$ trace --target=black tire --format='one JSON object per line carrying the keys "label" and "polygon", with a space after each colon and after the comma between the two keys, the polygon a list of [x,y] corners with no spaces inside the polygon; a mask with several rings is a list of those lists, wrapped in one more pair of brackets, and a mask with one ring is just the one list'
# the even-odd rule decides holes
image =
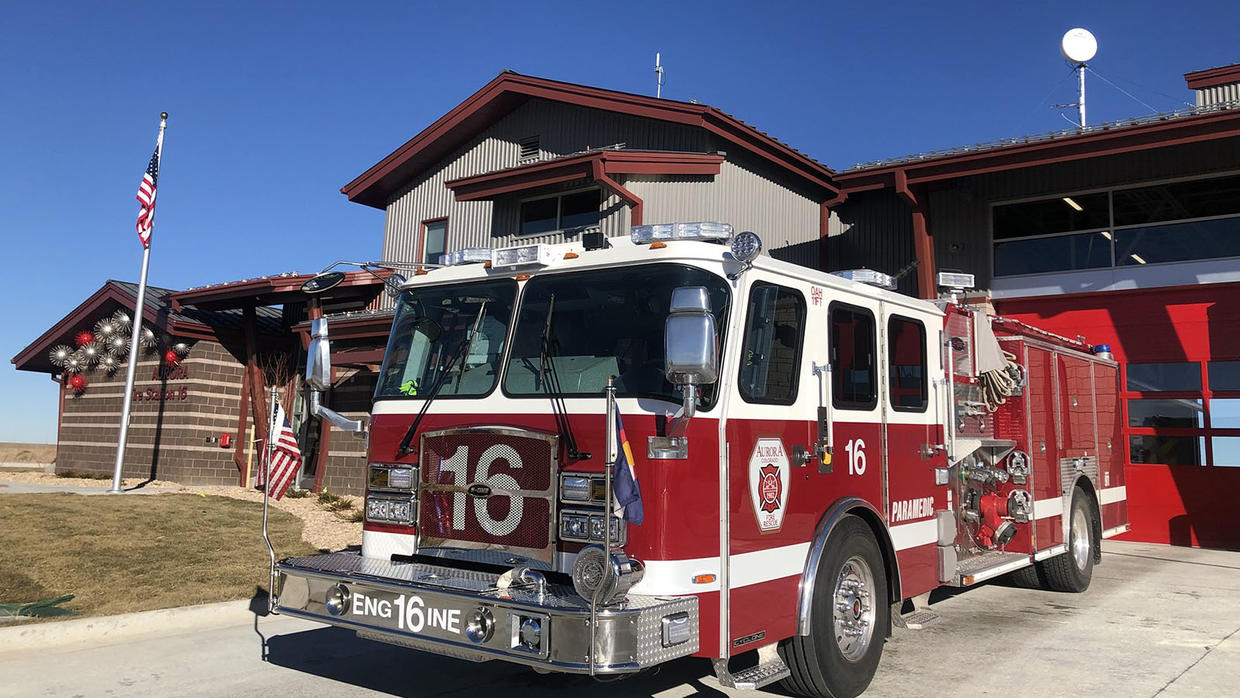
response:
{"label": "black tire", "polygon": [[1090,584],[1099,542],[1095,533],[1098,528],[1097,511],[1090,496],[1078,486],[1073,493],[1067,552],[1041,563],[1041,576],[1047,589],[1060,592],[1079,593],[1086,591]]}
{"label": "black tire", "polygon": [[1041,580],[1037,562],[1028,566],[1015,571],[1009,574],[1010,581],[1017,586],[1023,588],[1034,589],[1043,588],[1043,584]]}
{"label": "black tire", "polygon": [[[816,573],[810,614],[811,631],[808,636],[796,636],[779,644],[780,655],[791,671],[791,676],[783,681],[784,688],[798,695],[826,698],[853,698],[867,688],[876,672],[888,632],[890,607],[883,556],[869,527],[857,517],[847,516],[840,521],[830,535]],[[849,610],[840,612],[841,622],[854,624],[851,629],[864,628],[861,636],[836,636],[836,601],[842,602]],[[862,589],[868,593],[868,606],[858,594]]]}

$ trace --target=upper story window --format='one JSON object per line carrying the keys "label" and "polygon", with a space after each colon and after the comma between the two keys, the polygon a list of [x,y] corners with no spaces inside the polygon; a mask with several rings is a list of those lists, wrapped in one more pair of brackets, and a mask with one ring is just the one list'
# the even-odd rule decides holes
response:
{"label": "upper story window", "polygon": [[441,256],[446,253],[448,218],[424,221],[422,225],[422,233],[419,239],[419,245],[417,257],[419,262],[430,264],[438,264]]}
{"label": "upper story window", "polygon": [[748,402],[758,403],[791,404],[796,401],[801,349],[806,311],[804,297],[793,289],[757,281],[752,287],[746,314],[746,328],[743,342],[739,386],[741,396]]}
{"label": "upper story window", "polygon": [[596,189],[530,200],[522,203],[520,209],[520,235],[530,235],[598,224],[600,219],[601,191]]}
{"label": "upper story window", "polygon": [[994,275],[1002,276],[1224,258],[1240,256],[1240,176],[1229,176],[1050,198],[1034,201],[1000,205],[993,207]]}

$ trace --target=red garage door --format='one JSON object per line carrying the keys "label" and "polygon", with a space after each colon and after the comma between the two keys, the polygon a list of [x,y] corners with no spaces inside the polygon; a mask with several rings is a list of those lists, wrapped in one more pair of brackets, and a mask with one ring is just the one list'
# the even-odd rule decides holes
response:
{"label": "red garage door", "polygon": [[1000,313],[1066,336],[1084,335],[1093,344],[1109,344],[1121,365],[1121,415],[1125,445],[1127,493],[1132,530],[1128,539],[1172,544],[1240,549],[1240,510],[1235,505],[1235,495],[1240,492],[1240,284],[1213,285],[1002,300],[995,303]]}

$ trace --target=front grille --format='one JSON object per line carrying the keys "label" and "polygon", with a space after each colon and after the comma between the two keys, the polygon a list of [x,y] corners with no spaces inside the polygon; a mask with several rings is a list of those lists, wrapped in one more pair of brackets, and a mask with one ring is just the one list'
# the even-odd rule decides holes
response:
{"label": "front grille", "polygon": [[555,435],[504,427],[477,427],[428,432],[422,436],[418,521],[420,546],[433,547],[447,546],[508,550],[546,561],[552,558],[553,530],[558,463],[558,439]]}

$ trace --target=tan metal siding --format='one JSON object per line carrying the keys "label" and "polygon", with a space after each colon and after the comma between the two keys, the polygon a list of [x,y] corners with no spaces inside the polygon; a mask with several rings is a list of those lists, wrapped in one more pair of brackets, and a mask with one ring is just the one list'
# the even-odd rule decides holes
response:
{"label": "tan metal siding", "polygon": [[[705,152],[711,141],[702,129],[540,100],[532,100],[519,107],[395,194],[387,206],[383,250],[385,260],[413,261],[421,224],[423,220],[448,217],[448,248],[452,250],[468,247],[495,247],[526,242],[562,241],[560,234],[522,238],[515,236],[516,198],[494,204],[490,201],[458,202],[444,185],[445,181],[520,165],[518,140],[531,135],[540,136],[540,158],[549,158],[621,143],[630,149],[673,150]],[[611,196],[606,202],[601,227],[610,234],[625,234],[628,222],[628,211]]]}
{"label": "tan metal siding", "polygon": [[817,267],[820,224],[820,204],[810,195],[793,189],[777,180],[771,172],[749,157],[729,153],[717,176],[632,176],[623,181],[624,186],[644,201],[643,219],[647,223],[704,220],[716,220],[731,223],[737,231],[751,230],[760,235],[768,252],[777,258],[811,267]]}

